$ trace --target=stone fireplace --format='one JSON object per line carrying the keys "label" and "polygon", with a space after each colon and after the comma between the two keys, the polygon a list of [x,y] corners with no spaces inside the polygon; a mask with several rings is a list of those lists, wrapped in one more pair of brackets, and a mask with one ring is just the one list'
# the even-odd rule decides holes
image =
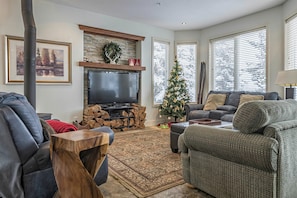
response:
{"label": "stone fireplace", "polygon": [[[145,67],[141,66],[141,60],[139,66],[128,66],[128,59],[134,58],[135,59],[140,59],[141,55],[141,43],[144,39],[144,37],[102,29],[79,25],[79,28],[84,31],[84,61],[79,62],[79,66],[84,66],[84,115],[83,124],[88,124],[90,128],[101,126],[109,126],[117,130],[125,130],[139,128],[144,128],[145,112],[145,107],[140,106],[141,100],[141,71],[145,70]],[[138,85],[139,91],[138,104],[122,104],[118,105],[92,104],[93,105],[88,104],[88,71],[91,70],[116,71],[137,72],[139,73]],[[111,42],[118,44],[122,50],[122,54],[117,64],[106,64],[102,55],[104,45]],[[104,114],[103,118],[98,116],[98,114]]]}

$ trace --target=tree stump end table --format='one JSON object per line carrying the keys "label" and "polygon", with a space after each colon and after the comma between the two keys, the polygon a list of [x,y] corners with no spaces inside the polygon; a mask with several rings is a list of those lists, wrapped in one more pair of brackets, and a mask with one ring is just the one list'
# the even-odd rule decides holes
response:
{"label": "tree stump end table", "polygon": [[70,197],[74,198],[78,197],[82,198],[86,197],[104,197],[94,180],[95,175],[99,169],[106,155],[109,142],[109,138],[108,134],[94,131],[86,130],[87,129],[70,132],[51,135],[51,140],[50,149],[53,168],[58,188],[58,192],[56,193],[55,197],[67,198]]}

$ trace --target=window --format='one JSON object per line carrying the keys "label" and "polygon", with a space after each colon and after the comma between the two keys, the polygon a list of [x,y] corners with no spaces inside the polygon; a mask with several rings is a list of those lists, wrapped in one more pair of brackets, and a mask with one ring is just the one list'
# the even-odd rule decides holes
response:
{"label": "window", "polygon": [[[286,48],[285,46],[286,51],[285,56],[285,70],[288,70],[297,69],[297,14],[286,20],[285,28],[286,30],[285,42]],[[295,87],[295,100],[297,97],[297,92]]]}
{"label": "window", "polygon": [[262,92],[266,91],[266,29],[263,28],[252,31],[238,34],[227,37],[216,39],[211,41],[211,63],[213,71],[212,73],[213,85],[213,90],[230,91],[235,90],[254,91],[258,91]]}
{"label": "window", "polygon": [[153,87],[154,105],[162,104],[163,100],[163,96],[164,97],[167,85],[168,75],[167,73],[168,69],[169,61],[169,43],[167,42],[160,41],[154,40],[153,43],[153,61],[152,59],[153,65],[152,71],[153,79]]}
{"label": "window", "polygon": [[190,100],[190,102],[197,102],[196,91],[197,91],[196,86],[196,78],[197,52],[197,44],[195,43],[185,43],[183,44],[177,44],[176,49],[177,59],[179,63],[183,69],[184,78],[185,78],[189,92]]}

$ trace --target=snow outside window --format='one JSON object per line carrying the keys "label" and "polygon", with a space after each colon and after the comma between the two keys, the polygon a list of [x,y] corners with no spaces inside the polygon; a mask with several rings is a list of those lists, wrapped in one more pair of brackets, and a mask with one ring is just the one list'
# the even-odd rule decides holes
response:
{"label": "snow outside window", "polygon": [[230,91],[237,90],[266,92],[266,29],[264,28],[259,29],[230,36],[213,40],[211,42],[211,58],[213,86],[213,90],[224,91]]}
{"label": "snow outside window", "polygon": [[180,65],[183,69],[183,74],[186,81],[187,86],[189,95],[190,97],[190,102],[197,102],[196,91],[196,82],[196,78],[197,52],[197,44],[195,43],[191,43],[186,44],[177,44],[176,49],[177,55],[177,59]]}
{"label": "snow outside window", "polygon": [[[285,68],[283,69],[288,70],[297,69],[297,14],[295,14],[295,15],[286,20],[285,29],[286,29],[285,40],[285,47],[286,51],[285,56]],[[297,91],[295,87],[295,97],[293,98],[297,99]]]}
{"label": "snow outside window", "polygon": [[154,102],[153,100],[154,105],[162,104],[165,93],[167,85],[168,75],[169,55],[169,44],[168,42],[156,41],[157,40],[153,41],[153,66],[152,70],[153,80],[153,86]]}

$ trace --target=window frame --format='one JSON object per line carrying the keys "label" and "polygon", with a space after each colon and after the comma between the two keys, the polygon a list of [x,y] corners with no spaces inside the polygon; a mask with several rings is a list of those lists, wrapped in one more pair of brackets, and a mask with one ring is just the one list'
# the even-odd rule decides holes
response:
{"label": "window frame", "polygon": [[268,30],[267,26],[263,26],[259,27],[231,34],[222,36],[216,38],[210,39],[209,44],[209,64],[210,62],[209,77],[210,75],[209,81],[210,89],[214,89],[214,64],[213,62],[214,52],[212,43],[218,41],[225,39],[234,38],[237,36],[244,34],[246,34],[257,31],[264,30],[266,31],[266,51],[265,70],[265,91],[267,91],[269,86],[269,81],[268,77],[269,71],[268,65],[269,57],[268,51],[269,52],[268,34]]}
{"label": "window frame", "polygon": [[169,74],[170,64],[170,46],[171,44],[169,40],[162,39],[156,38],[152,38],[151,48],[152,50],[152,54],[151,58],[152,66],[151,74],[152,82],[152,106],[155,108],[160,107],[158,106],[162,104],[162,102],[158,103],[155,103],[155,99],[154,84],[155,80],[154,73],[154,60],[155,50],[154,46],[155,42],[156,42],[168,45],[167,46],[167,50],[166,57],[167,61],[166,70],[166,75],[165,77],[166,81],[166,85],[165,90],[166,90],[168,83]]}
{"label": "window frame", "polygon": [[[288,23],[293,20],[296,19],[297,19],[297,13],[296,13],[285,20],[285,40],[284,38],[285,46],[285,61],[284,70],[286,70],[288,65],[288,55],[289,51],[288,46]],[[297,52],[297,49],[296,50]]]}
{"label": "window frame", "polygon": [[[285,52],[284,59],[285,57],[284,66],[283,70],[286,70],[297,69],[297,62],[296,60],[296,64],[294,60],[294,67],[288,67],[289,65],[289,42],[289,38],[288,23],[292,21],[292,20],[296,20],[296,24],[294,24],[296,27],[297,29],[297,13],[294,14],[286,19],[285,22],[284,26],[285,26],[284,43]],[[296,101],[297,99],[297,86],[293,86],[291,87],[295,89],[295,93],[294,95]],[[297,35],[292,34],[294,35],[294,39],[296,39],[296,44],[297,42]],[[285,91],[286,87],[283,87],[284,92],[285,94]],[[296,45],[296,55],[297,53],[297,43]]]}
{"label": "window frame", "polygon": [[175,42],[175,57],[177,57],[177,49],[178,45],[195,45],[196,50],[195,59],[196,57],[195,68],[196,68],[195,75],[195,81],[194,86],[195,92],[194,97],[194,101],[190,101],[189,103],[197,103],[198,97],[197,99],[198,95],[198,70],[199,54],[199,42],[195,41],[179,41]]}

